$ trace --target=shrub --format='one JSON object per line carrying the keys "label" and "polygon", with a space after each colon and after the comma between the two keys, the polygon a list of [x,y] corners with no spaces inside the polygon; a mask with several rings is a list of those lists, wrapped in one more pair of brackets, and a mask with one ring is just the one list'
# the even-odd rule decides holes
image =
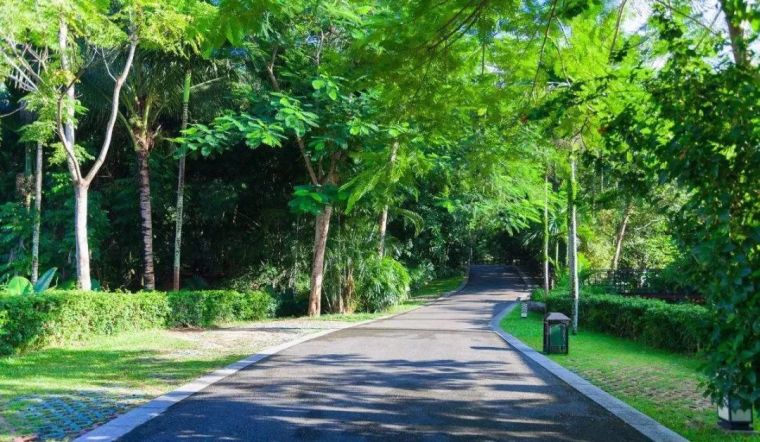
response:
{"label": "shrub", "polygon": [[381,258],[371,257],[364,262],[357,279],[357,294],[358,310],[372,312],[383,310],[404,300],[407,296],[409,291],[410,277],[408,271],[401,263],[390,257]]}
{"label": "shrub", "polygon": [[172,326],[195,326],[206,327],[221,322],[239,320],[259,320],[274,316],[276,305],[275,300],[267,293],[260,291],[246,292],[242,293],[234,291],[220,290],[206,290],[204,291],[186,291],[174,292],[166,294],[171,311],[171,313],[167,318],[167,325]]}
{"label": "shrub", "polygon": [[[641,342],[654,347],[681,352],[696,352],[707,340],[708,314],[706,307],[692,304],[669,304],[660,300],[595,293],[582,293],[579,304],[579,327],[582,327]],[[572,299],[564,292],[552,292],[547,303],[547,310],[562,312],[570,316],[572,312]]]}
{"label": "shrub", "polygon": [[110,335],[125,331],[143,330],[171,326],[207,326],[219,322],[237,320],[256,320],[273,316],[275,305],[273,298],[264,292],[204,291],[186,291],[174,293],[156,292],[131,293],[62,291],[55,290],[35,295],[0,295],[0,354],[8,354],[45,345],[77,340],[94,335]]}
{"label": "shrub", "polygon": [[409,272],[410,276],[410,287],[414,290],[421,288],[434,279],[436,275],[436,271],[434,266],[431,261],[426,261],[419,264],[417,267],[411,268]]}

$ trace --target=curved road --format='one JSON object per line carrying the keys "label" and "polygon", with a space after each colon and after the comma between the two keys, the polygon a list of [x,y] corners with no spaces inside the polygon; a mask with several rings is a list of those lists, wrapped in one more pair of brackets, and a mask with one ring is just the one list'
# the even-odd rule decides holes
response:
{"label": "curved road", "polygon": [[169,408],[164,414],[133,430],[121,440],[131,441],[220,440],[232,441],[345,440],[501,440],[634,441],[647,440],[644,436],[513,349],[489,329],[489,320],[525,291],[515,270],[505,266],[473,266],[469,282],[462,292],[393,318],[343,330],[291,347],[220,382]]}

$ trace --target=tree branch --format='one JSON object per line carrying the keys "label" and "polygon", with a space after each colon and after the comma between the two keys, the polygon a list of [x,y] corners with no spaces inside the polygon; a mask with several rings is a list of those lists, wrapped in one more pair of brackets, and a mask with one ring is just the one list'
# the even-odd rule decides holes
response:
{"label": "tree branch", "polygon": [[128,55],[123,69],[114,86],[111,114],[107,123],[105,137],[98,157],[84,180],[87,185],[91,183],[97,173],[102,166],[108,153],[115,124],[118,114],[118,110],[120,99],[120,94],[122,87],[128,76],[132,65],[137,45],[137,39],[133,34],[130,38],[130,43]]}

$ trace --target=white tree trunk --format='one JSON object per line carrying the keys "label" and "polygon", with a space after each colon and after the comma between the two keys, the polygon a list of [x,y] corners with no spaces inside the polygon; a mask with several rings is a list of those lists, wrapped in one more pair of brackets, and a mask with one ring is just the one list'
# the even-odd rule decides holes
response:
{"label": "white tree trunk", "polygon": [[75,232],[77,284],[79,289],[86,291],[90,291],[92,287],[90,271],[90,263],[87,220],[88,212],[88,185],[78,184],[75,187]]}
{"label": "white tree trunk", "polygon": [[40,235],[41,213],[42,190],[43,156],[43,144],[38,141],[36,151],[35,171],[34,200],[33,227],[32,242],[32,260],[31,279],[32,283],[36,283],[39,275],[39,251]]}
{"label": "white tree trunk", "polygon": [[623,242],[628,222],[629,222],[631,209],[631,204],[632,203],[628,202],[624,210],[623,218],[620,225],[618,232],[616,236],[615,245],[615,250],[613,258],[611,265],[612,270],[617,270]]}
{"label": "white tree trunk", "polygon": [[[380,258],[384,257],[385,241],[387,229],[388,212],[389,208],[387,204],[383,208],[380,219],[379,226],[379,243],[378,248]],[[399,143],[395,141],[392,145],[390,157],[389,162],[392,167],[396,160]]]}
{"label": "white tree trunk", "polygon": [[544,275],[544,288],[545,302],[548,298],[550,285],[549,246],[549,214],[548,207],[549,203],[548,198],[548,189],[549,185],[548,174],[548,170],[545,175],[544,192],[544,203],[543,222],[544,226],[543,237],[543,253]]}
{"label": "white tree trunk", "polygon": [[384,257],[384,246],[387,228],[388,210],[388,205],[385,205],[383,209],[380,217],[379,226],[379,242],[378,249],[380,258]]}
{"label": "white tree trunk", "polygon": [[[75,150],[75,128],[74,123],[76,94],[73,81],[68,85],[65,94],[68,101],[64,110],[65,116],[59,114],[56,120],[58,133],[67,157],[67,164],[74,189],[76,206],[75,211],[75,236],[78,285],[80,289],[87,291],[91,290],[89,245],[87,235],[87,218],[88,206],[87,198],[89,187],[104,163],[110,148],[113,132],[118,113],[120,98],[120,92],[131,69],[138,41],[135,35],[129,35],[130,43],[126,61],[120,74],[115,80],[111,105],[111,111],[104,133],[104,139],[94,163],[86,175],[82,171]],[[61,67],[64,72],[72,74],[69,57],[68,36],[68,27],[66,19],[62,17],[59,26],[59,47],[61,59]]]}
{"label": "white tree trunk", "polygon": [[573,302],[572,322],[573,334],[577,333],[578,327],[579,293],[578,268],[577,243],[576,198],[576,166],[574,153],[570,155],[570,161],[571,175],[570,179],[569,200],[570,204],[568,208],[570,215],[570,222],[568,231],[569,251],[570,251],[569,264],[571,291]]}

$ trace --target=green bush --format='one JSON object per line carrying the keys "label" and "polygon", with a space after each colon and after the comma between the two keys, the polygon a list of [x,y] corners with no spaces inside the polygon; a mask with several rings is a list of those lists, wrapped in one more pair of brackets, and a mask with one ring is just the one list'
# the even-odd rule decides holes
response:
{"label": "green bush", "polygon": [[34,295],[0,295],[0,354],[8,354],[46,345],[77,340],[94,335],[111,335],[119,332],[181,326],[208,326],[218,322],[237,320],[257,320],[273,316],[275,305],[274,298],[263,292],[205,291],[186,291],[174,293],[156,292],[132,293],[61,291],[56,290]]}
{"label": "green bush", "polygon": [[411,279],[407,270],[401,263],[390,257],[381,258],[371,257],[365,261],[357,279],[357,295],[358,307],[359,311],[374,312],[383,310],[404,300],[408,296]]}
{"label": "green bush", "polygon": [[[709,319],[707,308],[693,304],[670,304],[660,300],[595,293],[582,293],[579,304],[579,327],[586,328],[641,342],[654,347],[681,352],[696,352],[706,342]],[[552,292],[547,303],[547,311],[560,311],[570,316],[572,311],[572,299],[565,293]]]}
{"label": "green bush", "polygon": [[216,290],[206,290],[204,291],[188,291],[174,292],[166,294],[171,313],[167,318],[167,324],[173,327],[180,326],[184,327],[193,326],[207,327],[216,323],[237,320],[259,320],[274,316],[276,305],[275,300],[267,293],[259,291],[241,293],[236,291]]}

